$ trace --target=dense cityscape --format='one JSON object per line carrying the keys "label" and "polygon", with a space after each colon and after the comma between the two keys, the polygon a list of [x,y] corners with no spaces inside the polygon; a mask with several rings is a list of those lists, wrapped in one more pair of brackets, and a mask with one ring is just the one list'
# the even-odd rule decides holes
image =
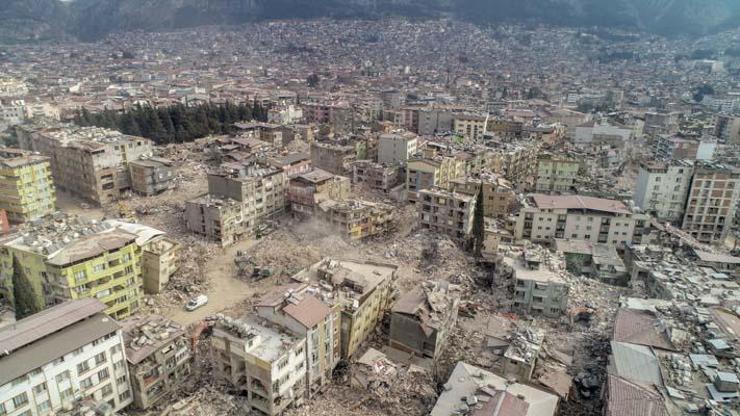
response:
{"label": "dense cityscape", "polygon": [[123,31],[86,43],[68,39],[0,45],[0,416],[169,415],[639,416],[740,415],[740,28],[690,38],[603,27],[567,27],[533,23],[480,25],[451,18],[413,18],[280,20],[155,32]]}

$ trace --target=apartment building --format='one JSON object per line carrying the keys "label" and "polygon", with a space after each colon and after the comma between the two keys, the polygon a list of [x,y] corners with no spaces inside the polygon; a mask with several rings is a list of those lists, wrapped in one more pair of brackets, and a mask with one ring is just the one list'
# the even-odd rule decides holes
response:
{"label": "apartment building", "polygon": [[654,157],[659,160],[669,160],[673,159],[680,160],[684,159],[691,160],[697,159],[700,143],[699,139],[692,137],[686,137],[678,135],[658,135],[654,137],[652,144],[652,152]]}
{"label": "apartment building", "polygon": [[[0,297],[7,297],[12,303],[14,274],[16,279],[24,279],[31,293],[26,295],[37,311],[55,304],[69,300],[88,298],[96,298],[106,305],[105,313],[117,319],[128,317],[139,309],[143,292],[141,262],[142,248],[152,237],[143,237],[125,230],[110,222],[89,221],[74,217],[58,216],[36,225],[24,235],[9,237],[0,247],[1,268],[0,273]],[[146,235],[157,235],[159,231],[146,227],[150,231]]]}
{"label": "apartment building", "polygon": [[320,293],[314,288],[306,284],[291,284],[277,287],[260,299],[254,307],[257,315],[269,321],[286,329],[295,335],[306,339],[306,392],[308,397],[312,396],[332,380],[332,372],[341,358],[340,332],[341,318],[341,311],[339,303],[330,304],[324,301]]}
{"label": "apartment building", "polygon": [[26,106],[25,101],[21,99],[5,100],[0,99],[0,128],[4,129],[21,124],[26,120]]}
{"label": "apartment building", "polygon": [[465,176],[466,168],[466,164],[463,159],[455,156],[449,156],[435,155],[437,156],[414,158],[410,159],[407,165],[406,174],[406,187],[407,197],[410,203],[416,203],[419,198],[419,191],[426,189],[430,189],[435,187],[444,188],[448,188],[452,179],[460,178]]}
{"label": "apartment building", "polygon": [[32,126],[17,129],[21,148],[35,151],[50,157],[53,176],[57,186],[88,201],[101,205],[117,200],[132,190],[128,163],[152,154],[152,142],[144,138],[125,135],[117,131],[94,127],[78,127],[70,125],[61,125],[56,127],[36,129]]}
{"label": "apartment building", "polygon": [[683,220],[686,201],[693,176],[693,162],[684,160],[674,160],[666,162],[654,161],[640,162],[638,176],[633,200],[640,209],[662,221],[667,221],[673,223],[679,223]]}
{"label": "apartment building", "polygon": [[321,169],[337,175],[343,175],[351,171],[351,164],[356,158],[356,149],[354,145],[326,142],[321,142],[315,141],[311,143],[311,162],[313,167]]}
{"label": "apartment building", "polygon": [[549,193],[553,192],[560,193],[575,193],[576,182],[578,178],[581,167],[581,162],[572,159],[554,156],[550,154],[540,156],[537,162],[537,173],[535,185],[536,192],[541,193]]}
{"label": "apartment building", "polygon": [[647,243],[650,219],[648,215],[635,212],[619,201],[576,195],[565,196],[534,194],[528,197],[516,218],[514,234],[516,240],[525,239],[541,243],[550,244],[555,239],[564,238],[622,245]]}
{"label": "apartment building", "polygon": [[727,114],[717,115],[714,132],[714,136],[720,138],[724,143],[736,145],[740,144],[740,116],[735,116]]}
{"label": "apartment building", "polygon": [[361,184],[370,188],[382,191],[386,193],[402,182],[403,172],[401,165],[384,165],[380,163],[376,163],[369,160],[360,160],[352,163],[352,170],[353,174],[352,179],[352,184]]}
{"label": "apartment building", "polygon": [[219,316],[212,333],[213,359],[215,363],[214,376],[225,381],[246,398],[252,410],[263,415],[280,415],[290,406],[302,402],[306,386],[306,338],[294,335],[280,326],[267,322],[258,322],[256,318],[237,319],[226,316]]}
{"label": "apartment building", "polygon": [[17,223],[32,221],[56,211],[56,194],[50,166],[50,159],[44,156],[34,155],[29,152],[6,148],[0,151],[0,209],[5,209],[9,221]]}
{"label": "apartment building", "polygon": [[513,310],[530,314],[537,314],[551,318],[558,318],[566,313],[569,287],[566,281],[555,272],[547,269],[541,263],[541,259],[528,257],[526,252],[524,259],[506,257],[503,262],[514,271],[514,297]]}
{"label": "apartment building", "polygon": [[455,115],[453,122],[453,131],[469,140],[477,142],[482,140],[487,131],[488,119],[488,115],[484,116],[480,115],[466,114]]}
{"label": "apartment building", "polygon": [[450,180],[450,190],[456,193],[461,193],[475,196],[482,188],[483,194],[484,216],[503,220],[509,217],[517,204],[517,195],[510,182],[498,175],[488,173],[484,173],[474,177],[468,177]]}
{"label": "apartment building", "polygon": [[418,111],[418,128],[417,133],[421,135],[435,135],[433,134],[453,131],[454,125],[454,117],[455,109],[449,108],[420,108]]}
{"label": "apartment building", "polygon": [[140,410],[146,410],[162,402],[163,398],[175,391],[183,380],[191,374],[191,356],[190,341],[186,336],[184,328],[179,324],[158,315],[141,316],[131,317],[121,322],[126,355],[130,377],[130,383],[133,396],[133,405]]}
{"label": "apartment building", "polygon": [[320,202],[327,200],[342,201],[347,199],[350,193],[351,186],[350,179],[342,176],[335,175],[320,169],[315,169],[310,172],[302,174],[290,180],[288,186],[287,199],[290,205],[290,208],[294,215],[313,216]]}
{"label": "apartment building", "polygon": [[0,329],[0,349],[4,352],[0,360],[0,414],[12,416],[39,416],[53,414],[73,407],[83,398],[90,398],[99,404],[99,408],[109,413],[123,409],[133,402],[121,328],[117,322],[104,314],[107,305],[93,298],[66,302],[21,320],[12,325]]}
{"label": "apartment building", "polygon": [[722,242],[728,234],[732,226],[740,192],[740,171],[733,167],[717,163],[703,162],[696,162],[694,169],[694,174],[692,178],[682,225],[682,229],[701,242],[709,244]]}
{"label": "apartment building", "polygon": [[537,163],[540,152],[540,145],[536,142],[526,142],[512,145],[509,144],[493,148],[493,151],[485,162],[485,168],[494,173],[502,176],[510,182],[519,191],[525,191],[533,188],[537,175]]}
{"label": "apartment building", "polygon": [[431,281],[423,283],[404,295],[396,302],[391,310],[391,318],[389,340],[390,347],[422,357],[437,359],[443,351],[449,334],[456,323],[460,298],[459,289],[448,282],[438,281]]}
{"label": "apartment building", "polygon": [[357,199],[352,199],[341,201],[329,199],[319,203],[315,212],[315,217],[329,226],[334,228],[343,235],[351,240],[361,240],[379,234],[388,230],[393,221],[395,208],[391,205],[377,202],[373,202]]}
{"label": "apartment building", "polygon": [[225,246],[230,245],[247,236],[257,234],[264,221],[283,212],[285,208],[285,196],[287,188],[287,177],[282,169],[252,161],[245,163],[223,163],[219,171],[208,175],[209,193],[186,202],[185,214],[188,230],[203,235]]}
{"label": "apartment building", "polygon": [[418,213],[421,228],[448,235],[452,238],[462,242],[467,240],[471,236],[476,203],[476,196],[448,191],[440,188],[423,189],[419,193]]}
{"label": "apartment building", "polygon": [[8,78],[0,79],[0,97],[21,97],[26,95],[29,91],[26,82],[16,79]]}
{"label": "apartment building", "polygon": [[415,134],[407,132],[394,132],[396,133],[381,134],[378,139],[378,153],[377,158],[379,163],[390,166],[395,165],[405,166],[411,157],[417,153],[419,145],[418,138]]}
{"label": "apartment building", "polygon": [[581,148],[596,147],[606,145],[618,148],[622,148],[633,136],[632,130],[606,124],[600,124],[592,121],[576,127],[573,131],[573,142],[576,147]]}
{"label": "apartment building", "polygon": [[161,158],[153,157],[151,158],[131,161],[129,165],[131,180],[131,189],[138,194],[146,196],[156,195],[170,189],[175,188],[175,169],[171,160]]}
{"label": "apartment building", "polygon": [[374,330],[384,313],[390,306],[397,274],[398,265],[368,260],[336,259],[326,258],[291,277],[295,282],[309,284],[316,289],[319,297],[332,305],[338,305],[341,312],[340,338],[341,344],[341,357],[346,360],[353,356]]}

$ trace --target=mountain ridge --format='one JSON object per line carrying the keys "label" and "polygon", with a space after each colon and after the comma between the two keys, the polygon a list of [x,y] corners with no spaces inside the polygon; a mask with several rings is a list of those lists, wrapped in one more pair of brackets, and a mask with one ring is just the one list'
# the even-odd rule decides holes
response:
{"label": "mountain ridge", "polygon": [[50,0],[4,0],[8,3],[0,8],[0,41],[14,35],[22,42],[64,36],[71,36],[86,41],[93,41],[115,32],[131,30],[159,31],[219,24],[237,24],[254,21],[277,19],[308,18],[377,18],[391,16],[431,18],[443,16],[459,18],[481,24],[517,21],[524,21],[567,26],[597,26],[638,30],[667,35],[699,35],[739,25],[740,19],[740,1],[734,0],[446,0],[76,0],[72,1]]}

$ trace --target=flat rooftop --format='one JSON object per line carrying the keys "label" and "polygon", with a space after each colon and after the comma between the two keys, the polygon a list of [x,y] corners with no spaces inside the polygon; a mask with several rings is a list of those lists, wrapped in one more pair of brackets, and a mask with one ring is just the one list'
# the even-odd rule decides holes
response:
{"label": "flat rooftop", "polygon": [[631,212],[625,204],[620,201],[599,198],[577,195],[556,195],[534,194],[531,197],[535,205],[541,209],[575,209],[599,211],[624,214],[630,214]]}

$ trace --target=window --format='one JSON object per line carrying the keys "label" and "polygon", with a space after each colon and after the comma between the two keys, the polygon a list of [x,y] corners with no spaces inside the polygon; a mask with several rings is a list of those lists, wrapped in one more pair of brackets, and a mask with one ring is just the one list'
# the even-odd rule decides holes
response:
{"label": "window", "polygon": [[26,392],[24,392],[12,398],[15,410],[16,409],[18,409],[24,406],[28,403],[28,397]]}
{"label": "window", "polygon": [[84,281],[86,277],[86,272],[83,270],[82,270],[74,273],[75,280],[78,281]]}
{"label": "window", "polygon": [[86,372],[90,369],[90,367],[87,361],[85,361],[78,364],[77,367],[78,376],[79,376]]}
{"label": "window", "polygon": [[93,266],[93,271],[97,273],[97,272],[101,272],[105,270],[105,268],[106,268],[104,263],[102,263]]}
{"label": "window", "polygon": [[116,344],[110,349],[110,353],[113,354],[114,354],[121,351],[121,347],[120,344]]}
{"label": "window", "polygon": [[36,386],[35,386],[33,390],[36,395],[41,394],[46,391],[47,391],[47,385],[46,383],[42,383]]}
{"label": "window", "polygon": [[37,410],[39,414],[44,414],[48,412],[50,408],[50,401],[48,400],[45,401],[37,405]]}
{"label": "window", "polygon": [[123,360],[119,361],[114,363],[114,370],[118,371],[119,370],[123,368]]}
{"label": "window", "polygon": [[98,372],[98,377],[100,381],[105,380],[109,378],[109,372],[107,368],[104,368]]}
{"label": "window", "polygon": [[118,377],[116,381],[118,385],[122,385],[126,383],[127,380],[126,375],[122,375],[124,376]]}
{"label": "window", "polygon": [[7,411],[4,404],[2,403],[0,403],[0,416],[2,415],[6,415],[7,413]]}
{"label": "window", "polygon": [[20,384],[24,383],[28,381],[28,377],[27,375],[23,375],[23,376],[18,377],[11,382],[12,387],[13,386],[16,386]]}
{"label": "window", "polygon": [[105,352],[101,352],[95,356],[95,360],[96,366],[103,364],[106,360],[106,357]]}
{"label": "window", "polygon": [[106,397],[112,394],[113,393],[113,389],[111,385],[112,384],[108,384],[103,387],[102,392],[103,397]]}
{"label": "window", "polygon": [[93,386],[92,377],[88,377],[80,382],[80,387],[83,389],[87,389]]}
{"label": "window", "polygon": [[120,401],[124,401],[128,399],[130,396],[130,391],[127,390],[125,391],[119,395],[119,399]]}
{"label": "window", "polygon": [[65,401],[72,398],[73,394],[73,391],[71,387],[65,390],[60,393],[60,397],[62,401]]}
{"label": "window", "polygon": [[57,383],[61,383],[66,380],[69,379],[70,373],[69,375],[69,371],[65,371],[61,373],[57,375],[56,375],[55,379]]}

